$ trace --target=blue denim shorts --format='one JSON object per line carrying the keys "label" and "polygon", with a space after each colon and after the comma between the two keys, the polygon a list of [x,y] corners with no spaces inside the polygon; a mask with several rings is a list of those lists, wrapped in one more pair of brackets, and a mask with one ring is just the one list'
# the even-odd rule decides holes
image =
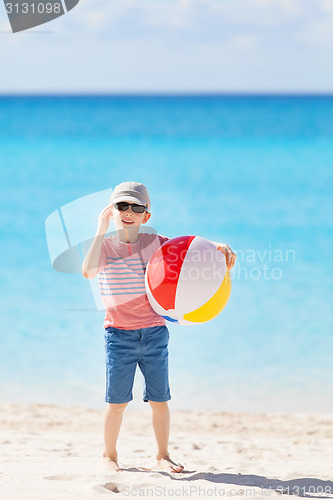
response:
{"label": "blue denim shorts", "polygon": [[169,332],[166,326],[155,326],[140,329],[126,330],[110,327],[105,328],[106,372],[106,392],[105,399],[106,403],[120,404],[130,402],[133,398],[132,391],[136,366],[138,365],[144,377],[144,392],[143,397],[144,401],[164,402],[171,399],[169,386],[168,367],[168,350]]}

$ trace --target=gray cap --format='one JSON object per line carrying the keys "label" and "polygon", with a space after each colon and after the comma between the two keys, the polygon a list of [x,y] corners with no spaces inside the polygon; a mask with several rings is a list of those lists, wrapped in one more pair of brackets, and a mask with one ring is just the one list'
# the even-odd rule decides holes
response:
{"label": "gray cap", "polygon": [[148,191],[146,187],[143,184],[135,182],[123,182],[115,187],[110,199],[111,202],[114,203],[125,201],[142,205],[146,206],[150,211],[150,201]]}

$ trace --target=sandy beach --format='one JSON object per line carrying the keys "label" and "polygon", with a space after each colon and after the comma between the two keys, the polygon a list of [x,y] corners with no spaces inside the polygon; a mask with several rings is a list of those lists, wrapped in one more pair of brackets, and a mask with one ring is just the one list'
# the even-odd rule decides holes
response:
{"label": "sandy beach", "polygon": [[254,414],[199,411],[195,412],[177,411],[171,412],[170,457],[186,466],[182,474],[169,474],[157,469],[154,457],[156,453],[153,433],[150,421],[150,408],[135,411],[128,408],[125,414],[118,445],[120,472],[107,472],[101,460],[103,445],[102,429],[103,421],[103,410],[95,410],[78,407],[59,407],[39,404],[27,405],[6,404],[0,406],[0,427],[1,457],[0,488],[1,500],[61,500],[111,498],[157,498],[161,497],[198,498],[232,496],[270,497],[275,498],[285,494],[314,498],[333,498],[333,415],[315,415]]}

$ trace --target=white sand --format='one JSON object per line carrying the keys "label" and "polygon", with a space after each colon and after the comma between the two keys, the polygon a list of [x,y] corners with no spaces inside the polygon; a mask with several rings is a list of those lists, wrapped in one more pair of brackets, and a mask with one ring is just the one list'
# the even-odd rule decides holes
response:
{"label": "white sand", "polygon": [[78,407],[66,408],[36,404],[28,406],[8,404],[0,406],[0,437],[1,449],[0,500],[79,500],[105,498],[220,498],[224,496],[281,497],[281,492],[309,497],[333,498],[333,415],[277,415],[200,412],[171,412],[171,430],[170,455],[175,461],[183,463],[185,470],[182,474],[170,474],[157,470],[154,458],[156,453],[149,408],[141,411],[128,408],[125,413],[118,445],[120,467],[125,468],[120,472],[106,473],[100,459],[103,448],[102,430],[103,426],[103,411],[82,409]]}

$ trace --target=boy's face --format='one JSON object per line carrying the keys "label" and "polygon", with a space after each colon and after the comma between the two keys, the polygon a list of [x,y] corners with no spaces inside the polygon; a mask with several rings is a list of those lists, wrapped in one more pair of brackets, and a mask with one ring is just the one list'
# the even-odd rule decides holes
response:
{"label": "boy's face", "polygon": [[[126,228],[134,227],[138,228],[141,224],[145,224],[150,218],[151,214],[145,211],[142,213],[133,212],[132,208],[130,205],[126,211],[119,211],[113,204],[112,209],[112,217],[114,221],[117,230],[122,230]],[[125,198],[123,201],[126,202]],[[127,203],[132,203],[131,201]]]}

